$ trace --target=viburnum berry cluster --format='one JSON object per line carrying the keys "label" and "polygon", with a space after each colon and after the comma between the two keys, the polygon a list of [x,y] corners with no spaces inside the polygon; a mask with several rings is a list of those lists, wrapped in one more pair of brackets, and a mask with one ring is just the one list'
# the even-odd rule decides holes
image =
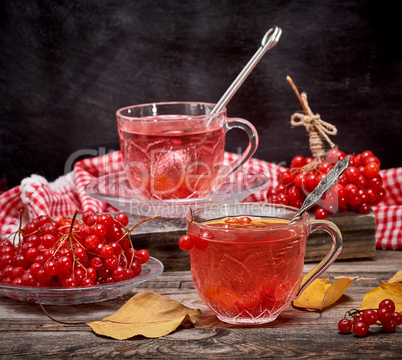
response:
{"label": "viburnum berry cluster", "polygon": [[7,239],[0,242],[0,283],[19,286],[58,287],[70,288],[91,286],[117,282],[136,277],[141,273],[142,269],[141,265],[146,263],[149,259],[149,254],[147,250],[143,249],[137,251],[133,246],[130,236],[131,231],[136,225],[131,228],[127,228],[129,220],[128,216],[122,212],[115,215],[96,213],[92,211],[85,211],[82,215],[82,221],[76,218],[77,212],[70,218],[62,216],[52,220],[48,215],[42,215],[27,223],[25,227],[18,230]]}
{"label": "viburnum berry cluster", "polygon": [[[352,332],[360,337],[364,336],[369,332],[369,327],[375,324],[380,323],[384,332],[394,332],[399,325],[402,324],[402,314],[395,311],[395,303],[390,299],[385,299],[380,302],[378,309],[373,309],[359,310],[353,309],[346,312],[345,317],[338,322],[338,328],[340,332],[345,334]],[[348,316],[353,318],[349,320]]]}
{"label": "viburnum berry cluster", "polygon": [[335,147],[327,153],[325,157],[318,160],[311,157],[296,156],[292,159],[290,167],[278,175],[278,186],[269,189],[267,193],[268,202],[287,205],[300,208],[305,198],[318,184],[322,179],[332,168],[336,162],[348,156],[351,158],[349,167],[330,190],[325,193],[323,197],[314,207],[314,214],[317,219],[324,219],[329,215],[338,212],[351,211],[366,214],[371,211],[372,206],[376,205],[384,199],[386,193],[383,187],[383,180],[380,174],[380,160],[370,151],[365,151],[361,153],[348,155]]}

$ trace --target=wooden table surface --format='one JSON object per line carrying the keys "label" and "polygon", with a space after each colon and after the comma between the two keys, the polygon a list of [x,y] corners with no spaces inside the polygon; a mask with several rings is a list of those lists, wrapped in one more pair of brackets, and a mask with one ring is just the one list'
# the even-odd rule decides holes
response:
{"label": "wooden table surface", "polygon": [[[359,338],[351,334],[343,335],[338,332],[337,325],[338,321],[348,309],[359,307],[365,293],[388,279],[398,270],[402,269],[402,251],[377,250],[375,258],[350,261],[343,260],[335,262],[325,274],[331,281],[340,276],[354,277],[353,284],[335,305],[322,312],[310,312],[289,306],[274,322],[264,325],[243,327],[225,324],[218,320],[197,297],[189,271],[170,271],[133,289],[132,293],[119,299],[88,305],[66,306],[46,306],[47,312],[58,320],[87,322],[100,319],[113,313],[135,293],[144,290],[154,291],[194,308],[198,308],[203,312],[200,319],[192,328],[180,328],[165,337],[150,339],[139,336],[128,340],[120,341],[96,335],[87,325],[65,325],[52,321],[42,310],[39,305],[20,302],[0,296],[0,358],[9,359],[18,358],[22,359],[41,358],[61,359],[68,358],[96,358],[107,359],[112,358],[171,359],[222,358],[227,359],[290,358],[339,359],[402,359],[402,325],[393,333],[383,333],[377,325],[366,337]],[[305,272],[312,268],[314,264],[306,264]]]}

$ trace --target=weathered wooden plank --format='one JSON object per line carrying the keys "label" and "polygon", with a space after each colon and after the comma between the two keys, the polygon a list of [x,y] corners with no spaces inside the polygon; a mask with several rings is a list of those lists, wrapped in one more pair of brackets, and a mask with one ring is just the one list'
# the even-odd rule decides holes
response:
{"label": "weathered wooden plank", "polygon": [[[190,272],[166,272],[157,278],[140,285],[129,294],[121,298],[90,305],[68,306],[46,306],[46,310],[57,319],[64,321],[85,322],[100,319],[113,313],[136,292],[146,290],[154,291],[178,301],[189,307],[202,309],[202,316],[194,327],[187,329],[181,328],[169,335],[158,339],[148,339],[140,337],[119,341],[95,335],[88,326],[80,324],[72,325],[65,325],[54,322],[46,316],[38,305],[19,302],[0,296],[0,329],[1,359],[22,358],[26,359],[63,358],[126,358],[156,359],[207,358],[221,359],[250,358],[290,358],[351,359],[357,358],[376,359],[385,357],[391,359],[399,358],[402,351],[400,339],[402,329],[398,328],[397,332],[389,334],[383,333],[379,327],[371,330],[369,336],[360,339],[352,335],[342,335],[338,333],[337,322],[347,310],[360,306],[365,293],[372,288],[381,284],[381,280],[386,280],[402,267],[402,252],[378,250],[375,258],[352,261],[336,261],[324,275],[329,277],[331,281],[340,276],[349,276],[355,279],[352,285],[335,305],[322,312],[310,312],[290,306],[271,324],[245,327],[221,323],[198,297],[193,286]],[[310,270],[314,264],[306,264],[305,272]]]}

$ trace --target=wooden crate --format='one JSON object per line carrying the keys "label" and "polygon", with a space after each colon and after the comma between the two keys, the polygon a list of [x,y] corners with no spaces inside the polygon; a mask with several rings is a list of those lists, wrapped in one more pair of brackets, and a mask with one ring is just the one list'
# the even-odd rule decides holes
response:
{"label": "wooden crate", "polygon": [[[186,232],[186,224],[184,220],[176,219],[156,218],[142,224],[136,228],[132,237],[136,249],[147,248],[151,255],[161,260],[165,267],[166,271],[190,270],[190,262],[189,253],[179,249],[178,244],[178,238]],[[349,212],[328,216],[328,220],[332,221],[338,226],[342,233],[343,237],[343,250],[337,259],[348,259],[367,258],[374,257],[376,252],[375,233],[375,217],[373,211],[369,214],[365,215]],[[318,231],[311,234],[308,239],[305,258],[305,262],[314,262],[319,261],[324,258],[331,246],[332,241],[329,235],[322,231]],[[130,218],[130,225],[138,222],[143,218],[132,216]]]}

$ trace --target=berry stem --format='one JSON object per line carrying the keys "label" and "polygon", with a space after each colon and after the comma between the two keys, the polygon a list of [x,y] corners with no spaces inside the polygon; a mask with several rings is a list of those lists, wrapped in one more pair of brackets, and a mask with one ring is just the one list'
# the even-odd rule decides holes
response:
{"label": "berry stem", "polygon": [[142,220],[130,228],[128,228],[129,233],[130,232],[135,228],[141,224],[151,219],[161,217],[161,215],[154,215],[156,216],[149,217],[145,219]]}
{"label": "berry stem", "polygon": [[[131,237],[131,231],[138,226],[143,223],[154,218],[157,218],[162,216],[160,215],[154,215],[156,216],[149,217],[145,219],[142,220],[130,228],[124,228],[127,230],[126,235],[129,241],[131,247],[134,251],[134,248]],[[133,256],[132,259],[130,261],[130,267],[131,267],[133,260]]]}
{"label": "berry stem", "polygon": [[306,115],[310,114],[309,113],[305,105],[297,88],[293,81],[290,77],[291,76],[287,76],[286,78],[289,83],[294,91],[299,100],[300,104],[301,103],[303,110],[305,114]]}

